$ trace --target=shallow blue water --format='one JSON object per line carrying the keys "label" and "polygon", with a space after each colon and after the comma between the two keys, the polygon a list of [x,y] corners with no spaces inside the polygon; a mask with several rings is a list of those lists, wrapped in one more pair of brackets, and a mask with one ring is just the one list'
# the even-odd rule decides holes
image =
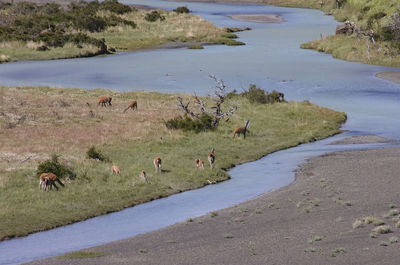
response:
{"label": "shallow blue water", "polygon": [[[331,151],[388,146],[393,144],[365,145],[328,145],[332,141],[353,135],[374,134],[400,140],[400,106],[400,85],[375,78],[375,73],[394,69],[386,67],[373,66],[336,60],[325,54],[299,49],[301,43],[333,32],[336,23],[332,18],[314,10],[296,9],[254,5],[237,5],[194,3],[178,3],[155,0],[125,1],[171,9],[184,4],[196,13],[220,26],[252,27],[253,30],[240,33],[240,39],[248,45],[239,47],[209,46],[202,50],[174,49],[125,53],[104,57],[34,62],[22,62],[0,65],[0,85],[47,85],[65,87],[95,88],[100,87],[124,91],[137,90],[153,90],[163,92],[186,92],[206,95],[212,92],[213,82],[207,77],[210,73],[222,78],[230,88],[240,91],[252,83],[266,89],[283,91],[288,100],[309,100],[313,103],[347,112],[349,121],[343,126],[347,133],[325,140],[274,153],[257,161],[238,166],[230,171],[232,179],[223,183],[175,195],[104,216],[67,226],[0,243],[0,264],[16,264],[108,242],[147,232],[244,201],[263,193],[286,185],[294,180],[294,170],[307,159]],[[272,24],[240,22],[229,19],[224,15],[236,13],[279,13],[286,21],[282,24]]]}

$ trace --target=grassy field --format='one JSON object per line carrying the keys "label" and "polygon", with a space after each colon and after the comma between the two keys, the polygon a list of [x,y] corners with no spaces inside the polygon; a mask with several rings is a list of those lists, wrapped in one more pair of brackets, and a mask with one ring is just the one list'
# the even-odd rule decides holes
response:
{"label": "grassy field", "polygon": [[154,47],[163,43],[174,41],[185,42],[194,41],[199,43],[203,42],[218,43],[222,44],[230,41],[230,39],[223,36],[227,34],[226,29],[215,27],[212,23],[207,21],[196,15],[186,14],[180,14],[173,12],[158,10],[165,17],[164,21],[149,22],[145,20],[145,15],[149,12],[145,10],[138,10],[138,11],[120,16],[127,20],[134,21],[137,25],[136,29],[128,26],[123,26],[109,27],[106,31],[98,33],[91,33],[90,36],[97,38],[104,38],[107,44],[119,50],[129,50],[129,51]]}
{"label": "grassy field", "polygon": [[[227,108],[234,103],[240,107],[228,123],[224,123],[215,131],[196,134],[167,129],[163,121],[179,115],[177,107],[177,95],[148,92],[135,92],[123,93],[106,90],[95,90],[67,89],[44,87],[0,87],[0,239],[26,235],[31,232],[44,230],[93,217],[186,190],[202,187],[209,182],[222,181],[230,178],[226,170],[238,164],[254,160],[272,152],[330,136],[339,132],[339,127],[345,120],[345,114],[316,106],[306,101],[260,105],[250,103],[244,97],[234,97],[227,102]],[[78,177],[59,191],[39,191],[39,182],[35,171],[39,162],[49,158],[54,153],[60,155],[61,162],[72,167]],[[212,171],[206,163],[206,170],[195,170],[195,159],[200,158],[205,162],[211,148],[215,148],[216,166]],[[246,139],[232,139],[233,128],[244,123],[246,119],[251,119],[249,135]],[[93,145],[109,158],[110,162],[101,162],[86,158],[86,151]],[[113,96],[113,108],[96,107],[97,98],[104,95]],[[155,174],[153,163],[154,156],[161,156],[164,172]],[[138,111],[122,113],[132,99],[138,100]],[[141,169],[147,172],[150,183],[143,183],[139,177]],[[110,167],[114,164],[121,168],[121,175],[111,175]],[[191,95],[182,95],[187,100]]]}

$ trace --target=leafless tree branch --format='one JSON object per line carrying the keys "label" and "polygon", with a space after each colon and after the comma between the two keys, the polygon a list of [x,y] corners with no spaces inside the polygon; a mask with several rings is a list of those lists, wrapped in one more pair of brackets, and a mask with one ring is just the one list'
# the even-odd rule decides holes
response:
{"label": "leafless tree branch", "polygon": [[217,128],[221,119],[225,119],[227,122],[232,114],[236,111],[238,107],[236,105],[229,110],[225,112],[222,109],[222,105],[225,101],[227,93],[227,87],[223,81],[223,80],[219,79],[213,75],[209,75],[210,78],[214,80],[216,84],[214,92],[215,96],[215,101],[214,105],[208,108],[206,106],[206,102],[202,100],[195,94],[194,103],[198,108],[200,113],[198,114],[194,113],[189,107],[190,102],[184,103],[182,98],[178,96],[179,106],[184,112],[188,114],[194,119],[198,120],[201,114],[207,114],[213,116],[213,126]]}

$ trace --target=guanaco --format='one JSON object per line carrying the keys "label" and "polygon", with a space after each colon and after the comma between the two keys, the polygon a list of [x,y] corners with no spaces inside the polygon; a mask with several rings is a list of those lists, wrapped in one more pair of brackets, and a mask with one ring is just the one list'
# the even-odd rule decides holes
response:
{"label": "guanaco", "polygon": [[154,158],[154,162],[153,162],[155,167],[155,171],[157,172],[161,172],[161,165],[162,167],[161,162],[161,158],[157,157]]}
{"label": "guanaco", "polygon": [[214,148],[212,148],[210,154],[208,156],[208,160],[210,164],[211,169],[213,169],[213,166],[215,162]]}
{"label": "guanaco", "polygon": [[195,160],[197,170],[198,169],[204,169],[204,164],[202,160],[198,158],[198,159]]}
{"label": "guanaco", "polygon": [[107,103],[110,106],[112,106],[111,102],[112,100],[112,98],[107,96],[103,96],[103,97],[98,98],[98,102],[97,104],[99,107],[100,103],[102,107],[107,107]]}
{"label": "guanaco", "polygon": [[55,174],[51,173],[42,173],[40,176],[39,188],[44,189],[46,192],[52,186],[54,186],[58,191],[58,186],[54,183],[57,182],[62,186],[64,187],[64,185]]}
{"label": "guanaco", "polygon": [[112,175],[113,174],[120,174],[120,167],[119,167],[115,165],[114,164],[111,168]]}
{"label": "guanaco", "polygon": [[144,170],[142,170],[140,175],[141,181],[142,179],[145,183],[149,183],[148,182],[147,176]]}
{"label": "guanaco", "polygon": [[132,101],[128,106],[123,112],[125,113],[127,110],[131,108],[134,112],[135,108],[137,111],[137,101]]}
{"label": "guanaco", "polygon": [[235,138],[236,134],[239,138],[241,133],[242,134],[243,134],[244,139],[246,138],[246,134],[247,130],[250,120],[247,120],[245,124],[245,126],[239,126],[234,129],[233,134],[233,138]]}

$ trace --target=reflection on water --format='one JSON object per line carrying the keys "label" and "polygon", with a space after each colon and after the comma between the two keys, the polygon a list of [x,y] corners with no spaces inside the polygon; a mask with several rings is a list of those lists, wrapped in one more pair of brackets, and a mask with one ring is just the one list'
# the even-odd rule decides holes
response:
{"label": "reflection on water", "polygon": [[[186,49],[146,51],[133,53],[123,53],[105,57],[35,62],[22,62],[0,65],[0,83],[4,85],[47,85],[67,87],[95,88],[100,87],[124,91],[137,90],[154,90],[162,92],[195,92],[201,95],[210,94],[213,83],[207,77],[210,72],[223,79],[231,88],[240,91],[252,83],[269,90],[275,89],[283,92],[288,100],[309,100],[314,103],[348,113],[348,121],[343,128],[350,132],[329,139],[274,153],[258,161],[238,166],[230,171],[232,179],[226,182],[179,194],[104,216],[49,231],[33,234],[27,237],[0,243],[0,264],[15,264],[31,260],[55,255],[123,238],[157,229],[184,220],[189,216],[194,217],[247,200],[267,191],[286,185],[294,180],[293,170],[308,158],[331,151],[392,145],[390,144],[345,146],[328,144],[333,141],[347,136],[373,134],[400,140],[399,110],[400,86],[374,77],[374,73],[394,69],[335,60],[331,56],[299,48],[300,43],[333,33],[335,23],[333,18],[314,10],[293,9],[254,5],[235,5],[192,3],[177,3],[155,0],[125,1],[162,7],[171,9],[183,5],[220,26],[252,27],[253,31],[240,32],[240,39],[248,44],[240,47],[209,46],[202,50],[190,50]],[[268,24],[233,21],[223,15],[237,13],[279,13],[286,21],[281,24]]]}

